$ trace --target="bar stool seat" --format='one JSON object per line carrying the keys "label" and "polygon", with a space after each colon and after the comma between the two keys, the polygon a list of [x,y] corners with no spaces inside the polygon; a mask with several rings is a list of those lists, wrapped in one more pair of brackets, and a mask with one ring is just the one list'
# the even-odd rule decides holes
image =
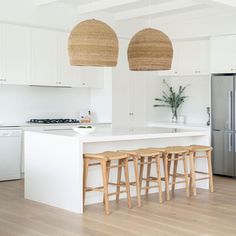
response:
{"label": "bar stool seat", "polygon": [[191,145],[187,148],[189,148],[189,150],[196,152],[204,152],[211,151],[214,149],[210,146],[196,145]]}
{"label": "bar stool seat", "polygon": [[92,154],[88,153],[84,154],[84,158],[97,159],[106,159],[107,161],[112,160],[118,160],[127,158],[128,156],[127,154],[119,152],[106,151],[106,152],[96,154]]}
{"label": "bar stool seat", "polygon": [[[130,189],[129,178],[128,163],[128,159],[129,155],[119,152],[106,151],[106,152],[95,154],[89,154],[91,153],[84,154],[84,167],[83,194],[84,204],[85,202],[85,196],[86,192],[93,191],[103,192],[104,196],[103,200],[105,205],[105,210],[106,214],[109,214],[109,196],[116,195],[120,194],[121,192],[127,194],[127,197],[128,207],[131,208],[131,202]],[[108,192],[108,187],[109,185],[118,186],[120,187],[120,183],[113,183],[109,182],[109,176],[110,170],[111,168],[115,168],[118,167],[118,178],[120,178],[122,169],[122,167],[124,168],[125,178],[125,182],[126,190],[122,191],[111,193]],[[93,166],[95,165],[101,165],[103,180],[103,186],[97,187],[88,187],[87,184],[88,170],[89,166]],[[111,166],[111,161],[118,161],[118,164]],[[94,161],[98,161],[95,163],[89,164],[90,160]]]}
{"label": "bar stool seat", "polygon": [[[172,176],[172,184],[171,182],[172,188],[172,196],[174,193],[175,189],[175,185],[179,183],[185,183],[186,189],[186,194],[188,198],[190,194],[189,191],[189,182],[187,166],[188,165],[187,161],[187,157],[189,153],[189,149],[187,147],[177,146],[171,146],[173,147],[169,147],[165,148],[164,159],[165,180],[167,200],[170,200],[169,187],[170,183],[169,182],[169,177]],[[183,161],[184,173],[177,173],[178,165],[178,161]],[[173,174],[170,174],[171,164],[172,163],[174,163],[173,170]],[[185,180],[183,181],[176,181],[176,178],[182,178]]]}

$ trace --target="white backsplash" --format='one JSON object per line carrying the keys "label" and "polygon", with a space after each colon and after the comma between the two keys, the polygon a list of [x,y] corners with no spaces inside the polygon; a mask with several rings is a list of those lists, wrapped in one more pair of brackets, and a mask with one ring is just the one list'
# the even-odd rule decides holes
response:
{"label": "white backsplash", "polygon": [[43,87],[21,86],[8,86],[0,85],[0,124],[7,123],[23,123],[28,120],[34,118],[79,118],[79,114],[80,110],[90,110],[90,89],[82,88],[59,88]]}

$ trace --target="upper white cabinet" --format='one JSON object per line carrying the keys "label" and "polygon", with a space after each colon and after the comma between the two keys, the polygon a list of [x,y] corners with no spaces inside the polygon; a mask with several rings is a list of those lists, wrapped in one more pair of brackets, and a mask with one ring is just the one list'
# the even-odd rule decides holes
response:
{"label": "upper white cabinet", "polygon": [[62,32],[52,31],[41,29],[32,29],[32,47],[31,82],[32,85],[50,86],[67,87],[76,87],[99,88],[103,88],[104,72],[104,68],[85,67],[71,66],[68,53],[68,42],[69,34]]}
{"label": "upper white cabinet", "polygon": [[25,27],[10,25],[1,24],[0,27],[0,80],[1,84],[29,84],[30,55],[30,28]]}
{"label": "upper white cabinet", "polygon": [[235,73],[236,71],[236,35],[231,35],[233,36],[220,36],[211,38],[211,72],[214,73]]}
{"label": "upper white cabinet", "polygon": [[182,41],[174,42],[173,44],[174,54],[173,59],[172,66],[171,70],[167,71],[162,71],[158,74],[163,75],[204,75],[209,73],[209,40],[194,40]]}
{"label": "upper white cabinet", "polygon": [[59,56],[59,62],[58,60],[59,66],[59,75],[56,82],[57,86],[65,86],[76,87],[80,87],[82,86],[81,82],[80,73],[80,67],[75,66],[71,66],[70,63],[68,52],[68,42],[69,34],[67,33],[62,32],[60,33],[59,34],[59,40],[58,44]]}
{"label": "upper white cabinet", "polygon": [[95,88],[102,88],[104,84],[104,72],[105,68],[101,67],[80,67],[80,75],[81,85],[82,87]]}
{"label": "upper white cabinet", "polygon": [[58,69],[59,52],[58,51],[58,33],[53,31],[38,29],[32,29],[32,34],[31,38],[32,40],[31,44],[32,46],[31,51],[32,55],[31,62],[31,70],[30,85],[40,85],[51,86],[56,85],[56,81],[57,81],[59,76]]}

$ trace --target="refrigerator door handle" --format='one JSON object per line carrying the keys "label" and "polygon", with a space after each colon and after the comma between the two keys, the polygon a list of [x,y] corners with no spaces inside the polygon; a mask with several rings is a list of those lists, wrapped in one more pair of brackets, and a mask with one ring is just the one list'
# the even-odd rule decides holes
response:
{"label": "refrigerator door handle", "polygon": [[228,135],[229,139],[228,146],[228,151],[231,152],[232,150],[232,135],[230,132]]}
{"label": "refrigerator door handle", "polygon": [[232,101],[233,97],[233,93],[231,90],[229,93],[229,129],[232,130],[232,104],[233,106]]}

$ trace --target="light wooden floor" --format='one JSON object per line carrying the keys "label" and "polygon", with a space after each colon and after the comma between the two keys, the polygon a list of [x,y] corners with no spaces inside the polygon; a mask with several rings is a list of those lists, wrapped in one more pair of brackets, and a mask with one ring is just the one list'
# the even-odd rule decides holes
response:
{"label": "light wooden floor", "polygon": [[215,188],[216,192],[212,194],[205,190],[199,190],[197,198],[185,199],[185,192],[181,190],[177,191],[174,199],[161,205],[158,202],[156,194],[150,196],[148,201],[143,198],[143,207],[138,209],[134,204],[133,209],[129,210],[126,206],[126,201],[122,200],[118,207],[113,201],[111,204],[112,215],[108,216],[105,215],[101,204],[86,207],[86,213],[82,216],[78,215],[58,209],[26,200],[23,197],[23,181],[17,181],[0,183],[0,236],[67,236],[90,235],[100,235],[104,236],[109,235],[122,235],[137,236],[137,235],[174,236],[178,235],[185,236],[219,236],[225,236],[236,235],[236,180],[225,178],[215,177]]}

